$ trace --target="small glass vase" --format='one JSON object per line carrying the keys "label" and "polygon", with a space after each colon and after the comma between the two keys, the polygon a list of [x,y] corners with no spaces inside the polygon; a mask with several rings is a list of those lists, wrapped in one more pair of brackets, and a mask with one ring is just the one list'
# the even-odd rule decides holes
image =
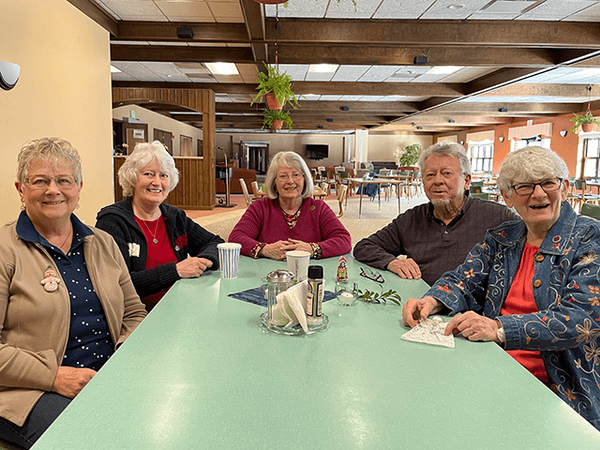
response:
{"label": "small glass vase", "polygon": [[340,305],[345,306],[352,306],[356,304],[358,300],[358,288],[357,283],[351,282],[347,280],[336,281],[335,291],[336,297]]}

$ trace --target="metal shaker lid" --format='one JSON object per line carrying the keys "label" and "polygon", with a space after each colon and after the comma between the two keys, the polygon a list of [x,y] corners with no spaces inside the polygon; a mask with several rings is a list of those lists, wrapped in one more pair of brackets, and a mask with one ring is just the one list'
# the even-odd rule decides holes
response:
{"label": "metal shaker lid", "polygon": [[278,269],[271,272],[267,274],[267,282],[294,282],[294,274],[287,270],[282,269]]}

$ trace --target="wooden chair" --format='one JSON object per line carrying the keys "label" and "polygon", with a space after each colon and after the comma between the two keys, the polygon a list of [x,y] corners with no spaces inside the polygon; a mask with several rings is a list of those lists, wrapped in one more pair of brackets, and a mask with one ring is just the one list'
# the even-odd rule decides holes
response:
{"label": "wooden chair", "polygon": [[600,220],[600,205],[587,203],[583,203],[581,206],[581,213],[579,214],[586,216],[595,218]]}
{"label": "wooden chair", "polygon": [[251,184],[251,188],[253,193],[254,198],[257,199],[266,196],[266,193],[260,190],[257,181],[253,181]]}
{"label": "wooden chair", "polygon": [[252,202],[252,200],[250,196],[248,191],[247,186],[244,179],[242,178],[239,179],[239,180],[243,193],[246,203],[247,207],[249,207]]}
{"label": "wooden chair", "polygon": [[337,195],[337,200],[339,204],[339,213],[337,217],[339,218],[343,216],[344,212],[344,201],[346,197],[348,186],[346,185],[340,185],[338,186]]}
{"label": "wooden chair", "polygon": [[320,185],[321,189],[328,195],[330,194],[329,187],[329,183],[327,182],[321,182]]}
{"label": "wooden chair", "polygon": [[582,205],[587,202],[587,203],[600,204],[600,195],[588,193],[587,190],[586,179],[576,179],[575,182],[576,195],[577,195],[576,205],[575,209],[581,211]]}

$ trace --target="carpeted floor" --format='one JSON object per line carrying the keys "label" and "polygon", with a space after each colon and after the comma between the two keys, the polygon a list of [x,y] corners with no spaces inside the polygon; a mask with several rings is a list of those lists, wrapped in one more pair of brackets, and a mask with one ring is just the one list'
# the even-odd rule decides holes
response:
{"label": "carpeted floor", "polygon": [[[351,234],[353,245],[361,239],[366,237],[385,226],[398,215],[398,203],[396,197],[386,202],[382,199],[380,208],[376,197],[373,202],[368,197],[363,197],[361,218],[358,217],[359,199],[356,195],[349,199],[344,215],[340,219]],[[233,208],[216,208],[211,211],[187,211],[188,215],[203,227],[227,240],[230,232],[245,211],[246,207],[243,196],[232,195],[229,203],[237,205]],[[401,201],[401,212],[427,201],[427,197],[417,197],[408,199],[403,197]],[[332,195],[325,200],[335,213],[339,213],[338,203]]]}

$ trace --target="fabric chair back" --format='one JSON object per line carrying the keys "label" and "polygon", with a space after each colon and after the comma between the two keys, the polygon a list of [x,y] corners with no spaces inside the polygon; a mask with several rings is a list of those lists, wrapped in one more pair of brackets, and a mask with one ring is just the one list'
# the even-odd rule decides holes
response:
{"label": "fabric chair back", "polygon": [[581,206],[581,215],[582,215],[595,218],[600,220],[600,206],[588,203],[583,203]]}
{"label": "fabric chair back", "polygon": [[252,183],[251,181],[251,187],[254,197],[260,197],[261,195],[258,185],[258,183],[257,181],[253,181]]}

